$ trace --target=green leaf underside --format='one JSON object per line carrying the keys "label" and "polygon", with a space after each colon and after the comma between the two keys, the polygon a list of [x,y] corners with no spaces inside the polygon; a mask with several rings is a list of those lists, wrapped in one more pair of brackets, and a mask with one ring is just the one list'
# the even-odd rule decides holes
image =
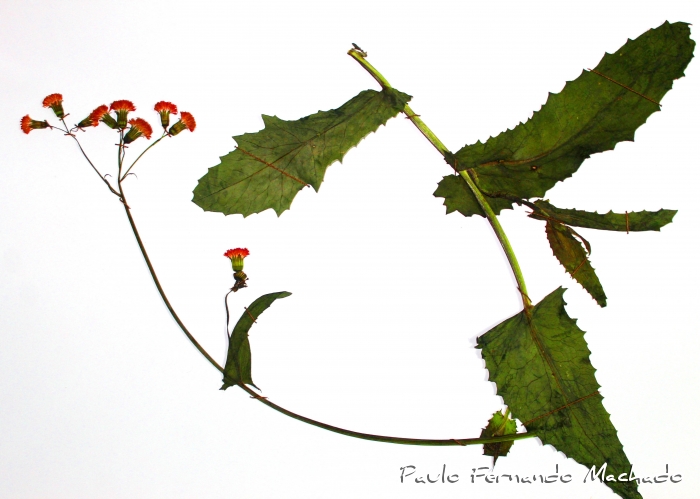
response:
{"label": "green leaf underside", "polygon": [[[558,288],[530,310],[530,321],[524,310],[498,325],[477,339],[477,348],[481,349],[491,381],[495,382],[498,393],[511,410],[514,417],[519,418],[529,432],[536,432],[544,444],[549,444],[586,467],[607,465],[608,474],[629,473],[631,466],[603,404],[587,344],[584,338],[584,333],[566,313],[563,298],[564,289]],[[636,482],[605,482],[616,493],[626,499],[640,499]]]}
{"label": "green leaf underside", "polygon": [[[593,154],[613,149],[618,142],[633,140],[635,131],[654,112],[660,110],[658,105],[593,72],[585,71],[576,80],[568,82],[559,94],[550,94],[544,106],[527,121],[486,141],[466,146],[455,154],[459,170],[472,169],[478,184],[485,194],[510,196],[525,199],[542,196],[558,182],[572,176],[584,160]],[[617,53],[605,55],[595,70],[658,103],[671,88],[673,80],[684,76],[683,71],[691,59],[695,42],[689,38],[690,31],[687,23],[667,23],[648,31],[635,40],[629,40]],[[448,212],[460,210],[446,199]],[[471,199],[460,204],[472,206],[477,202]],[[464,191],[468,197],[473,197],[473,193]],[[465,210],[473,215],[476,210]]]}
{"label": "green leaf underside", "polygon": [[601,214],[572,209],[560,209],[543,200],[539,200],[534,203],[543,213],[534,213],[529,216],[536,219],[551,218],[568,225],[587,228],[614,231],[660,231],[661,227],[670,223],[678,210],[668,210],[664,209],[654,212],[643,211],[639,212],[630,212],[626,214],[618,214],[611,211],[605,214]]}
{"label": "green leaf underside", "polygon": [[248,332],[255,321],[274,301],[292,295],[288,292],[275,292],[258,297],[246,310],[241,316],[234,328],[230,338],[227,359],[225,364],[222,390],[239,383],[249,384],[255,386],[252,380],[251,367],[251,351],[248,336]]}
{"label": "green leaf underside", "polygon": [[289,208],[296,194],[308,184],[318,191],[328,166],[337,161],[341,161],[348,150],[358,144],[362,139],[402,111],[411,97],[394,89],[385,89],[380,92],[366,89],[337,109],[319,112],[295,121],[286,121],[273,116],[263,116],[264,129],[255,133],[248,133],[234,137],[238,146],[236,150],[222,157],[220,164],[209,169],[208,173],[202,177],[194,191],[193,202],[205,210],[247,216],[271,208],[279,215]]}
{"label": "green leaf underside", "polygon": [[606,297],[601,284],[588,258],[588,253],[571,229],[565,225],[549,220],[546,225],[546,234],[554,255],[566,270],[596,301],[602,307],[606,306]]}
{"label": "green leaf underside", "polygon": [[[514,434],[517,432],[517,426],[515,421],[508,416],[504,415],[501,411],[496,411],[486,426],[481,433],[480,438],[488,438]],[[483,455],[493,456],[493,465],[495,466],[498,457],[506,456],[514,443],[514,441],[503,442],[488,444],[484,444],[483,448],[484,450]]]}
{"label": "green leaf underside", "polygon": [[[438,187],[433,194],[436,197],[440,197],[445,198],[444,205],[447,207],[446,214],[456,211],[467,217],[474,215],[486,217],[478,202],[466,183],[461,177],[455,175],[446,176],[439,182]],[[512,202],[502,198],[486,198],[494,213],[498,214],[504,209],[512,209]]]}

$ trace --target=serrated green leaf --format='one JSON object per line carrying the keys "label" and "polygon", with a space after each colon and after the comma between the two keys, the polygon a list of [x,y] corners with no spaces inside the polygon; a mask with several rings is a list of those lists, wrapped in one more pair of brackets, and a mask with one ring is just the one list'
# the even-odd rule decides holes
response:
{"label": "serrated green leaf", "polygon": [[658,103],[671,88],[673,80],[684,76],[683,71],[691,59],[695,42],[689,38],[690,31],[687,23],[667,23],[648,31],[635,40],[630,40],[614,54],[606,54],[593,72],[585,71],[575,80],[568,83],[559,94],[550,94],[546,104],[527,121],[486,141],[466,146],[456,153],[458,170],[471,169],[479,186],[485,194],[510,196],[525,199],[543,196],[555,183],[571,176],[590,155],[613,149],[618,142],[633,140],[635,131],[654,112],[659,110]]}
{"label": "serrated green leaf", "polygon": [[234,328],[230,338],[227,359],[225,364],[222,390],[239,383],[249,384],[255,386],[252,380],[251,365],[251,352],[248,333],[254,322],[274,301],[292,295],[288,292],[277,292],[261,296],[252,303],[241,316]]}
{"label": "serrated green leaf", "polygon": [[[445,176],[439,183],[438,187],[433,194],[436,197],[441,197],[445,199],[443,204],[447,207],[446,214],[456,211],[467,217],[474,215],[486,217],[476,198],[462,178],[454,175]],[[504,209],[512,209],[512,202],[502,198],[488,198],[489,205],[497,215]]]}
{"label": "serrated green leaf", "polygon": [[[564,289],[559,288],[527,311],[523,311],[498,325],[477,339],[477,348],[481,349],[491,381],[495,382],[498,393],[511,410],[514,417],[518,418],[529,432],[536,432],[544,444],[549,444],[586,467],[607,465],[608,474],[629,473],[631,466],[603,404],[584,333],[566,313],[563,298]],[[641,499],[636,482],[605,482],[616,493],[625,499]]]}
{"label": "serrated green leaf", "polygon": [[285,121],[273,116],[262,116],[266,128],[256,133],[248,133],[234,137],[237,143],[237,149],[222,157],[220,164],[209,169],[208,173],[202,177],[194,191],[193,202],[205,210],[246,216],[272,208],[279,215],[289,208],[296,194],[308,184],[318,191],[328,166],[337,161],[341,161],[348,150],[357,145],[362,139],[402,111],[411,97],[394,89],[385,89],[380,92],[372,90],[365,90],[337,109],[321,112],[293,121]]}
{"label": "serrated green leaf", "polygon": [[573,209],[560,209],[543,200],[539,200],[534,203],[541,211],[541,213],[535,212],[528,216],[537,219],[552,218],[568,225],[594,229],[614,231],[659,231],[661,227],[670,223],[678,210],[668,210],[664,209],[654,212],[643,211],[639,212],[631,212],[624,214],[618,214],[611,211],[605,214],[594,213]]}
{"label": "serrated green leaf", "polygon": [[[500,411],[496,411],[486,426],[481,433],[480,438],[485,438],[498,437],[506,435],[516,434],[517,430],[516,422],[510,418],[510,414],[505,414]],[[484,450],[483,455],[493,456],[493,465],[494,467],[499,456],[506,456],[515,441],[508,441],[483,445]]]}
{"label": "serrated green leaf", "polygon": [[[552,220],[548,220],[546,226],[547,237],[554,255],[570,275],[585,288],[601,307],[606,307],[606,297],[601,284],[588,258],[590,251],[590,246],[587,241],[574,232],[571,228]],[[582,240],[580,242],[576,235]],[[586,246],[585,250],[582,242]]]}

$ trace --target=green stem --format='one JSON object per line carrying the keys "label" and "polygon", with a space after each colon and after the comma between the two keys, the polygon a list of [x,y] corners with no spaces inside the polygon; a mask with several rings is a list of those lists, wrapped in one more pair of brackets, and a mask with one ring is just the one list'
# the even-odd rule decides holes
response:
{"label": "green stem", "polygon": [[61,119],[66,129],[64,130],[65,134],[73,138],[80,150],[85,159],[86,159],[92,168],[98,175],[112,193],[119,196],[119,194],[99,171],[88,157],[79,141],[75,135],[69,131],[65,121]]}
{"label": "green stem", "polygon": [[118,185],[121,198],[127,217],[144,259],[146,263],[154,283],[164,303],[175,321],[190,341],[209,362],[218,370],[224,374],[224,369],[215,361],[197,341],[185,326],[175,311],[168,299],[160,283],[146,250],[142,240],[137,229],[124,195],[120,180]]}
{"label": "green stem", "polygon": [[526,310],[531,307],[531,302],[529,298],[523,275],[515,254],[505,233],[497,217],[488,203],[486,199],[467,171],[459,171],[460,175],[472,191],[485,214],[495,233],[506,255],[514,275],[518,288],[520,292],[523,305]]}
{"label": "green stem", "polygon": [[[528,312],[532,305],[530,301],[522,272],[512,247],[500,223],[485,197],[467,171],[458,171],[473,193],[491,225],[508,260],[512,270],[520,293],[524,308]],[[440,153],[451,166],[457,171],[458,163],[450,151],[410,107],[406,105],[403,110],[406,115],[427,139]],[[373,66],[366,60],[363,54],[352,48],[348,53],[355,60],[384,88],[392,88],[387,79]]]}
{"label": "green stem", "polygon": [[120,140],[118,152],[118,187],[121,201],[123,205],[132,230],[155,285],[164,303],[175,321],[190,341],[209,362],[218,370],[224,374],[224,369],[215,361],[197,341],[185,326],[175,311],[168,299],[160,283],[136,226],[125,197],[122,185],[122,178],[121,174],[123,163],[123,131],[120,131]]}
{"label": "green stem", "polygon": [[[407,103],[403,111],[406,115],[422,133],[426,138],[440,153],[444,157],[450,154],[449,150],[432,131],[412,109]],[[393,88],[382,74],[373,66],[369,63],[361,53],[354,49],[352,49],[347,53],[356,60],[362,67],[368,71],[383,88]]]}
{"label": "green stem", "polygon": [[167,136],[167,132],[164,132],[163,135],[147,147],[133,162],[125,172],[119,179],[120,182],[124,180],[134,166],[145,153],[157,144],[166,136]]}
{"label": "green stem", "polygon": [[317,427],[336,433],[356,438],[380,442],[406,445],[429,446],[456,446],[479,445],[519,440],[535,437],[537,433],[523,433],[498,437],[482,438],[440,439],[422,439],[395,437],[363,433],[344,429],[330,425],[299,415],[287,410],[260,396],[250,388],[240,383],[238,386],[254,398],[271,408],[287,416]]}

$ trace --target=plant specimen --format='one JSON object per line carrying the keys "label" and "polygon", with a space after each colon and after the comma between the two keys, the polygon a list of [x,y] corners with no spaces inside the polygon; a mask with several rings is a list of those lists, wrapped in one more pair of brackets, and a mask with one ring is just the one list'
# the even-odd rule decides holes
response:
{"label": "plant specimen", "polygon": [[[127,146],[141,137],[150,139],[153,129],[144,119],[127,117],[136,107],[125,99],[98,108],[72,128],[66,124],[61,94],[50,94],[44,102],[62,122],[61,130],[77,141],[76,131],[103,123],[119,133],[117,174],[113,183],[90,163],[112,194],[121,202],[154,281],[171,314],[188,338],[223,376],[223,389],[236,385],[267,406],[296,419],[341,434],[381,442],[418,445],[484,445],[484,453],[497,459],[506,455],[515,440],[536,437],[587,467],[607,465],[607,474],[618,478],[605,483],[622,498],[640,497],[635,480],[622,479],[632,468],[602,401],[584,334],[565,310],[564,289],[557,288],[536,304],[531,301],[521,268],[497,215],[516,204],[530,208],[530,218],[545,221],[547,238],[555,258],[602,308],[608,304],[606,294],[589,260],[591,245],[574,227],[623,232],[658,230],[671,221],[676,211],[664,209],[653,212],[596,213],[556,207],[544,197],[555,184],[572,176],[590,155],[613,149],[618,142],[633,140],[636,129],[661,107],[660,101],[691,60],[694,46],[687,23],[666,23],[630,41],[554,95],[528,121],[485,142],[468,145],[453,154],[409,105],[410,96],[393,88],[384,76],[368,62],[368,54],[355,44],[348,53],[382,86],[380,90],[364,90],[337,109],[319,112],[292,122],[264,115],[264,130],[234,137],[237,146],[202,178],[194,191],[194,202],[205,210],[246,216],[272,208],[279,215],[289,208],[296,194],[308,185],[318,191],[327,169],[370,133],[402,112],[437,150],[452,171],[439,184],[434,196],[443,198],[448,213],[485,217],[492,227],[511,266],[522,301],[522,311],[481,335],[477,341],[491,378],[509,409],[495,413],[477,438],[431,440],[367,434],[333,426],[287,411],[254,391],[248,334],[259,315],[278,299],[290,296],[287,291],[265,294],[251,303],[231,330],[228,326],[228,295],[245,287],[248,277],[243,271],[243,258],[249,254],[246,248],[231,249],[224,255],[231,259],[235,282],[226,298],[228,350],[225,366],[221,366],[200,345],[183,324],[165,295],[137,230],[122,185],[145,152],[165,138],[196,127],[193,116],[182,111],[180,120],[170,127],[170,114],[178,114],[172,103],[160,102],[154,108],[160,115],[163,133],[127,167],[125,161]],[[22,131],[50,128],[51,124],[25,116],[21,122]],[[527,432],[517,433],[514,418],[519,419]]]}

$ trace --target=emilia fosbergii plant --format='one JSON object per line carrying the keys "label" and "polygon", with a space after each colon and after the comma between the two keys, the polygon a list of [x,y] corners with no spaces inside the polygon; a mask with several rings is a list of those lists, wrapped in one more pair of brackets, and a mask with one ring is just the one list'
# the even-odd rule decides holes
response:
{"label": "emilia fosbergii plant", "polygon": [[[105,187],[121,204],[155,284],[170,313],[190,341],[222,375],[222,390],[236,386],[273,410],[322,429],[357,438],[395,444],[431,446],[481,445],[494,462],[506,456],[516,440],[538,438],[586,467],[606,467],[601,480],[622,498],[639,498],[639,480],[630,475],[632,468],[602,400],[584,333],[566,311],[563,288],[554,289],[537,304],[531,300],[522,270],[497,215],[517,204],[529,209],[528,217],[545,222],[546,236],[555,258],[601,308],[607,305],[606,293],[590,261],[591,245],[577,230],[581,228],[621,232],[658,231],[673,220],[675,210],[597,213],[555,206],[545,196],[554,185],[571,177],[591,155],[613,149],[621,141],[632,141],[636,131],[652,113],[661,110],[661,100],[684,71],[694,54],[688,23],[666,23],[631,40],[615,52],[606,54],[595,68],[586,70],[554,95],[529,120],[498,135],[451,152],[410,106],[411,97],[393,87],[384,75],[368,61],[368,54],[354,43],[348,53],[381,87],[377,90],[364,90],[336,109],[315,113],[292,122],[263,115],[264,130],[235,136],[236,146],[195,185],[193,202],[205,210],[246,217],[272,208],[278,215],[289,209],[297,193],[309,185],[318,192],[327,168],[379,127],[402,112],[445,160],[447,173],[433,194],[443,199],[447,213],[457,212],[466,217],[486,217],[509,261],[523,309],[478,337],[477,343],[490,377],[508,409],[484,416],[484,428],[466,429],[464,438],[437,440],[368,434],[341,428],[299,415],[279,406],[254,390],[248,334],[258,317],[277,300],[291,295],[285,291],[264,294],[250,303],[232,327],[228,304],[231,293],[245,289],[248,278],[243,269],[248,248],[230,249],[223,255],[231,260],[234,281],[224,299],[228,340],[227,359],[222,366],[205,350],[179,318],[162,287],[138,231],[124,187],[144,154],[157,144],[196,129],[195,117],[184,111],[171,126],[172,117],[178,115],[177,105],[161,100],[153,108],[159,114],[162,134],[137,154],[130,151],[153,136],[153,128],[145,119],[131,117],[136,109],[132,101],[120,100],[98,107],[73,126],[68,125],[61,94],[50,94],[42,103],[54,111],[58,125],[24,116],[20,126],[25,133],[42,129],[60,130],[76,144]],[[82,132],[96,126],[108,126],[118,136],[116,170],[107,173],[92,162],[78,140]],[[517,433],[516,419],[525,430]]]}

